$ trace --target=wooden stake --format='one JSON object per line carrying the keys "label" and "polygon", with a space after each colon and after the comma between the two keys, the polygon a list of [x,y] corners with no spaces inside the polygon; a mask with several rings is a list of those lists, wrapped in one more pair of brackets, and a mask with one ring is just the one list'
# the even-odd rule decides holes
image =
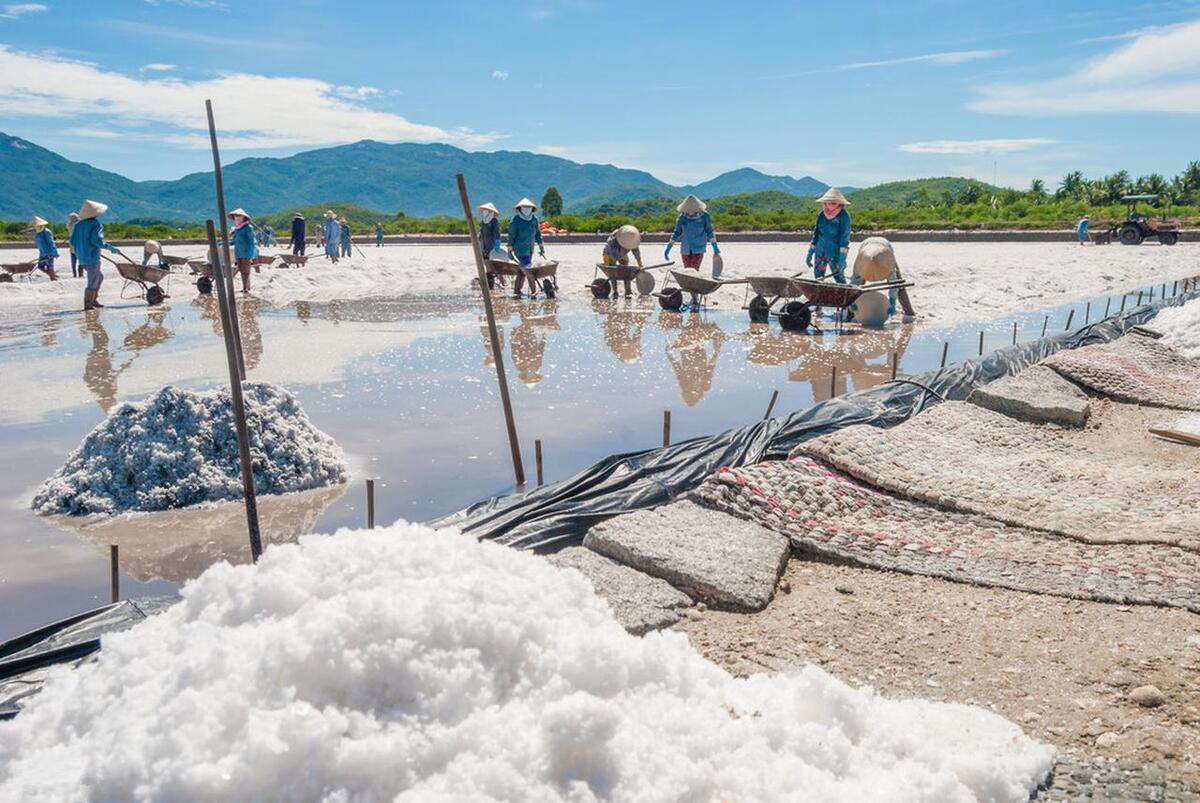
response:
{"label": "wooden stake", "polygon": [[[252,560],[256,563],[262,552],[256,497],[241,379],[238,372],[238,362],[233,332],[229,319],[233,312],[226,299],[219,299],[219,307],[223,316],[222,327],[225,342],[233,408],[239,451],[240,464]],[[214,263],[213,268],[216,288],[219,295],[228,295],[230,290],[225,281],[220,265]],[[205,222],[209,247],[215,251],[216,245],[214,222],[210,219]]]}
{"label": "wooden stake", "polygon": [[897,378],[898,368],[898,355],[897,351],[892,353],[891,368],[891,379],[894,380]]}
{"label": "wooden stake", "polygon": [[525,476],[510,396],[506,378],[502,347],[499,340],[490,291],[487,280],[485,266],[472,209],[468,197],[464,176],[460,173],[456,177],[461,202],[467,222],[477,269],[477,277],[483,300],[494,364],[496,370],[516,481],[516,486],[524,486]]}
{"label": "wooden stake", "polygon": [[1127,298],[1127,294],[1123,294],[1121,300],[1121,304],[1117,314],[1120,314],[1124,310]]}
{"label": "wooden stake", "polygon": [[367,518],[367,529],[374,529],[375,523],[375,483],[374,479],[366,479]]}
{"label": "wooden stake", "polygon": [[979,341],[978,352],[979,356],[982,356],[984,347],[984,332],[982,329],[979,333]]}
{"label": "wooden stake", "polygon": [[1045,337],[1048,325],[1049,316],[1046,316],[1044,320],[1041,336]]}
{"label": "wooden stake", "polygon": [[537,486],[540,487],[544,484],[543,467],[543,461],[542,442],[538,438],[535,442],[535,452],[536,472]]}
{"label": "wooden stake", "polygon": [[1106,298],[1105,316],[1103,317],[1107,318],[1110,314],[1111,302],[1111,297]]}
{"label": "wooden stake", "polygon": [[837,396],[837,367],[833,365],[831,374],[830,397],[833,398]]}
{"label": "wooden stake", "polygon": [[1138,294],[1137,306],[1141,306],[1143,303],[1143,295],[1144,295],[1142,291],[1139,291]]}
{"label": "wooden stake", "polygon": [[942,368],[944,368],[946,364],[948,353],[948,342],[944,342],[940,366]]}
{"label": "wooden stake", "polygon": [[1014,320],[1013,325],[1012,343],[1014,346],[1017,342],[1018,332],[1018,322]]}
{"label": "wooden stake", "polygon": [[119,545],[113,543],[110,547],[110,575],[111,603],[119,602],[120,598],[119,563]]}
{"label": "wooden stake", "polygon": [[663,447],[669,446],[670,441],[671,414],[670,410],[664,410],[663,421]]}
{"label": "wooden stake", "polygon": [[1166,285],[1164,281],[1161,289],[1160,300],[1166,300]]}
{"label": "wooden stake", "polygon": [[1065,326],[1064,331],[1070,330],[1071,325],[1073,318],[1074,311],[1073,307],[1069,312],[1068,318]]}
{"label": "wooden stake", "polygon": [[1172,289],[1172,297],[1178,296],[1178,280],[1173,282]]}
{"label": "wooden stake", "polygon": [[764,415],[763,420],[769,420],[779,394],[779,390],[774,389],[770,400]]}
{"label": "wooden stake", "polygon": [[216,197],[222,236],[223,252],[219,254],[216,248],[210,245],[210,254],[219,259],[223,255],[226,270],[225,274],[228,291],[225,302],[228,312],[234,340],[239,379],[244,382],[246,377],[235,290],[233,280],[233,265],[223,188],[223,180],[212,105],[211,99],[205,101],[209,128],[211,149],[213,154]]}
{"label": "wooden stake", "polygon": [[1090,308],[1091,304],[1089,300],[1086,305],[1085,310],[1085,325],[1090,324]]}

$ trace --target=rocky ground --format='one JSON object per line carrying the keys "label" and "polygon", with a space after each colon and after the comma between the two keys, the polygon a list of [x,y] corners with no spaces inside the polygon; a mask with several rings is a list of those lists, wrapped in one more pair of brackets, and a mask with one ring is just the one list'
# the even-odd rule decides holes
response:
{"label": "rocky ground", "polygon": [[677,626],[704,655],[737,674],[794,669],[814,662],[850,683],[870,685],[889,696],[911,696],[985,706],[1020,724],[1030,735],[1056,745],[1063,753],[1053,786],[1038,799],[1133,800],[1200,800],[1200,618],[1186,611],[1137,606],[1118,606],[964,585],[940,580],[793,559],[787,566],[780,592],[764,611],[747,615],[693,607]]}

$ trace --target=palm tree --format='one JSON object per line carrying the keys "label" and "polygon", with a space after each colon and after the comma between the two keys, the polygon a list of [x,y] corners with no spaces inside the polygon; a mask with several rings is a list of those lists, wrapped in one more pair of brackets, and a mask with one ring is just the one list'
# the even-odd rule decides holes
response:
{"label": "palm tree", "polygon": [[1061,199],[1081,200],[1085,193],[1085,180],[1082,171],[1072,171],[1064,176],[1056,193],[1056,198]]}
{"label": "palm tree", "polygon": [[1045,184],[1043,180],[1039,178],[1032,180],[1028,194],[1035,203],[1040,203],[1046,196]]}
{"label": "palm tree", "polygon": [[1103,178],[1104,194],[1104,202],[1108,204],[1114,204],[1120,202],[1122,197],[1129,194],[1130,186],[1130,181],[1128,171],[1122,170]]}

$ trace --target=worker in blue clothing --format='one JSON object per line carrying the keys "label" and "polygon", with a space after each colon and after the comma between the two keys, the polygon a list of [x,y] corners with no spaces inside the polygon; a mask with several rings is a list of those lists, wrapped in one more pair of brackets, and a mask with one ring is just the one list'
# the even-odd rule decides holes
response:
{"label": "worker in blue clothing", "polygon": [[376,224],[375,231],[376,247],[383,247],[385,240],[385,229],[383,224],[381,221]]}
{"label": "worker in blue clothing", "polygon": [[339,226],[340,248],[340,256],[349,257],[353,256],[352,248],[351,231],[348,221],[343,217],[338,220]]}
{"label": "worker in blue clothing", "polygon": [[839,188],[831,187],[816,201],[822,204],[822,210],[818,215],[805,261],[807,266],[813,268],[816,279],[823,279],[827,271],[831,272],[835,281],[840,284],[846,284],[845,273],[851,230],[851,219],[845,208],[849,202]]}
{"label": "worker in blue clothing", "polygon": [[[476,207],[480,214],[479,234],[481,251],[485,261],[492,260],[506,261],[506,256],[503,251],[501,237],[501,228],[498,210],[493,203],[488,202]],[[497,276],[489,269],[487,273],[489,288],[493,287],[498,281],[503,287],[505,283],[503,276]]]}
{"label": "worker in blue clothing", "polygon": [[35,232],[35,240],[38,250],[37,268],[47,273],[51,281],[57,281],[58,278],[55,271],[55,260],[59,255],[48,221],[35,215],[30,222],[30,229]]}
{"label": "worker in blue clothing", "polygon": [[1089,217],[1085,215],[1077,222],[1076,233],[1077,239],[1080,246],[1084,245],[1088,239]]}
{"label": "worker in blue clothing", "polygon": [[70,247],[70,239],[75,226],[79,219],[78,213],[73,212],[69,214],[67,224],[67,233],[68,243],[72,272],[72,277],[79,277],[83,275],[83,271],[78,265],[78,259],[73,247]]}
{"label": "worker in blue clothing", "polygon": [[120,253],[116,246],[108,243],[104,239],[103,226],[97,218],[109,209],[106,204],[86,199],[78,214],[79,219],[71,234],[71,245],[87,278],[87,283],[84,295],[84,311],[105,307],[98,301],[98,293],[103,280],[100,251],[107,250],[113,253]]}
{"label": "worker in blue clothing", "polygon": [[[532,258],[535,242],[540,256],[545,257],[544,245],[540,229],[540,223],[535,214],[537,207],[529,198],[523,198],[513,207],[517,213],[511,220],[508,229],[508,250],[515,260],[522,266],[532,265]],[[514,285],[513,298],[520,298],[524,279],[523,272],[518,271]]]}
{"label": "worker in blue clothing", "polygon": [[683,267],[699,271],[708,244],[711,243],[715,254],[721,253],[716,240],[711,216],[707,209],[707,205],[694,195],[689,194],[677,207],[678,215],[673,233],[664,251],[664,258],[670,260],[671,251],[676,243],[680,244]]}
{"label": "worker in blue clothing", "polygon": [[243,293],[249,293],[251,284],[250,272],[258,253],[254,228],[251,217],[244,209],[238,208],[229,213],[233,226],[231,239],[234,250],[235,265],[241,276]]}
{"label": "worker in blue clothing", "polygon": [[306,220],[302,214],[296,213],[291,224],[291,241],[292,253],[295,255],[304,255],[306,248]]}
{"label": "worker in blue clothing", "polygon": [[325,240],[325,251],[326,255],[335,265],[339,259],[341,230],[335,214],[332,210],[327,210],[325,214],[325,223],[323,228],[323,232]]}

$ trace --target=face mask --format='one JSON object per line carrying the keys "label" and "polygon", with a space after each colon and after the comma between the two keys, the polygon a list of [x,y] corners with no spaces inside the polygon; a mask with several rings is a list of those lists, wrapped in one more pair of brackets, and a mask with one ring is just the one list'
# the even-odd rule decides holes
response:
{"label": "face mask", "polygon": [[692,220],[697,220],[701,218],[702,212],[697,212],[695,213],[685,213],[685,217]]}
{"label": "face mask", "polygon": [[521,218],[525,220],[531,220],[533,216],[534,210],[528,207],[522,207],[518,209],[518,213]]}
{"label": "face mask", "polygon": [[494,212],[488,211],[484,211],[482,214],[482,222],[485,224],[490,223],[496,216]]}
{"label": "face mask", "polygon": [[832,219],[838,216],[842,210],[842,206],[839,204],[827,202],[823,204],[823,210],[826,217]]}

